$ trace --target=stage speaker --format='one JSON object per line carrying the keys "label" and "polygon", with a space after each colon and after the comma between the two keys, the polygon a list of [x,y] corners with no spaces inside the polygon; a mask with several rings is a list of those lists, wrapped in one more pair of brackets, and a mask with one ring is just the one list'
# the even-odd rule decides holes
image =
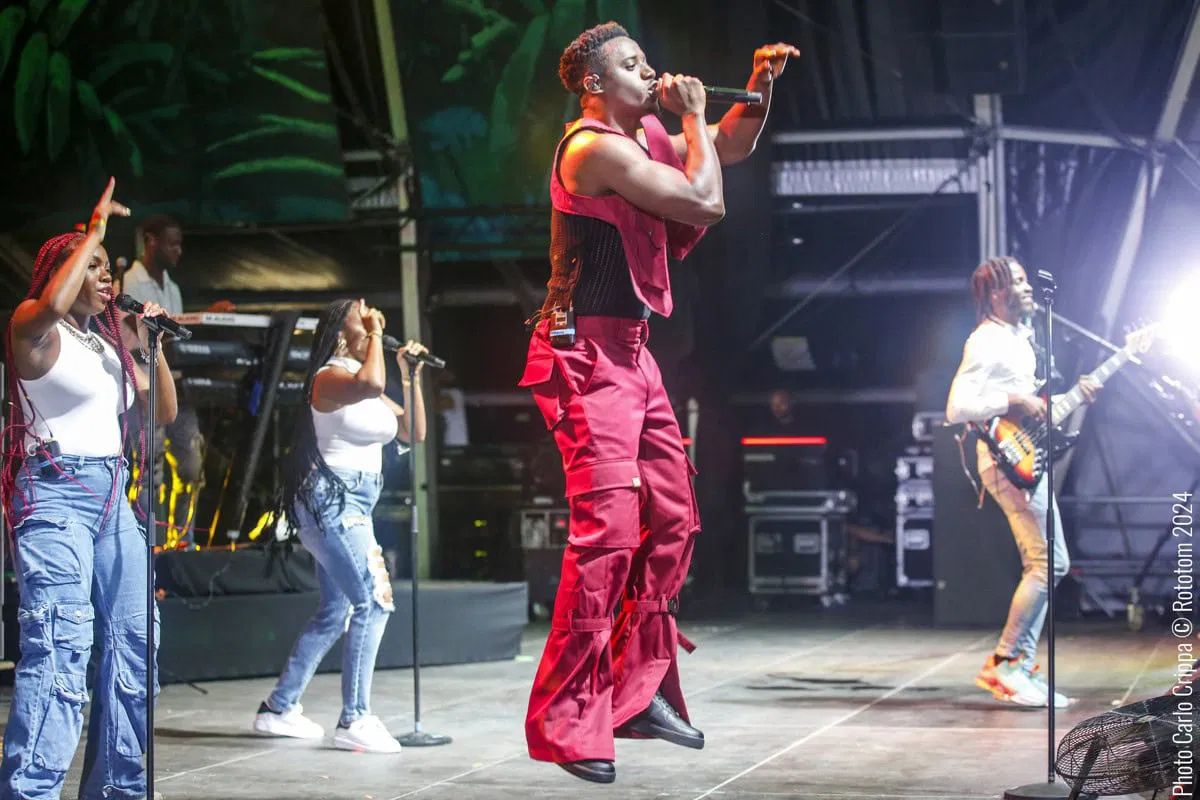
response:
{"label": "stage speaker", "polygon": [[1024,91],[1026,65],[1025,0],[940,0],[941,29],[942,83],[946,92],[977,94],[1018,94]]}
{"label": "stage speaker", "polygon": [[[934,524],[938,545],[933,549],[934,619],[936,626],[988,626],[1000,631],[1006,620],[1011,599],[1022,573],[1019,553],[1003,512],[991,497],[985,493],[983,506],[978,508],[978,495],[964,471],[956,435],[962,433],[963,425],[939,426],[934,433]],[[974,437],[967,437],[965,455],[973,473],[975,457]]]}

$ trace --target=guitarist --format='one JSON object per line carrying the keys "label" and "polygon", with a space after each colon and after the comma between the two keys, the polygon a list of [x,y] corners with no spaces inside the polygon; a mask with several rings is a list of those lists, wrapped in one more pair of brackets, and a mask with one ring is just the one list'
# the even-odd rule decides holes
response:
{"label": "guitarist", "polygon": [[[963,357],[949,392],[946,415],[951,423],[983,423],[1001,414],[1023,414],[1042,420],[1045,416],[1045,400],[1037,395],[1036,358],[1029,319],[1034,309],[1033,291],[1023,266],[1011,257],[997,257],[978,265],[971,278],[971,289],[979,323],[965,343]],[[976,678],[976,684],[1000,700],[1026,706],[1045,706],[1048,702],[1048,686],[1035,665],[1035,654],[1046,613],[1048,584],[1048,550],[1045,526],[1047,503],[1053,501],[1044,476],[1033,490],[1018,489],[996,465],[992,454],[983,440],[976,444],[978,471],[984,487],[1005,513],[1022,559],[1023,575],[1013,595],[1007,620],[993,654],[988,658]],[[1069,558],[1055,502],[1055,584],[1069,570]],[[1086,374],[1080,380],[1080,390],[1087,402],[1093,401],[1100,385]],[[1056,692],[1055,707],[1065,707],[1069,699]]]}

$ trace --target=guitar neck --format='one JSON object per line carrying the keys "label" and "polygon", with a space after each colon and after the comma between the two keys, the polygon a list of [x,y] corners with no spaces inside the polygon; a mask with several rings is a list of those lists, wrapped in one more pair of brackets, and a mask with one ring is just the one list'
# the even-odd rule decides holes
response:
{"label": "guitar neck", "polygon": [[[1070,414],[1084,402],[1084,396],[1078,382],[1072,389],[1055,402],[1052,411],[1055,424],[1060,423]],[[1097,368],[1090,373],[1093,380],[1102,385],[1115,373],[1129,361],[1131,354],[1130,350],[1122,349],[1111,356]]]}

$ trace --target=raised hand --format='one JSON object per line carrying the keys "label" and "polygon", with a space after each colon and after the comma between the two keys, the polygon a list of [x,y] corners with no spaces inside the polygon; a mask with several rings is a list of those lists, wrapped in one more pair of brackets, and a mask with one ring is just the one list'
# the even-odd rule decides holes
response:
{"label": "raised hand", "polygon": [[360,298],[358,305],[362,323],[368,334],[375,333],[382,333],[386,326],[386,320],[383,314],[377,309],[372,308],[367,305],[364,299]]}
{"label": "raised hand", "polygon": [[102,242],[105,237],[107,221],[110,215],[115,214],[119,216],[130,216],[131,212],[129,208],[112,199],[115,188],[115,178],[111,177],[103,193],[94,210],[89,223],[89,233],[96,233]]}
{"label": "raised hand", "polygon": [[789,56],[797,57],[801,55],[800,50],[792,45],[781,42],[762,46],[755,50],[753,58],[753,70],[749,85],[760,88],[767,86],[784,71]]}

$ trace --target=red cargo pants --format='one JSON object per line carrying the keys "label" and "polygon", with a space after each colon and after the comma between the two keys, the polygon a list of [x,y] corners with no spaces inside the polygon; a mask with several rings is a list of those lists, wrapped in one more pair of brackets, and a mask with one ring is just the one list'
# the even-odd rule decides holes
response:
{"label": "red cargo pants", "polygon": [[526,720],[526,736],[531,757],[554,762],[614,758],[613,730],[645,709],[658,689],[686,720],[687,713],[679,682],[674,601],[687,575],[699,521],[692,483],[694,471],[684,452],[678,424],[663,387],[658,366],[645,346],[649,329],[645,322],[609,317],[581,317],[576,320],[576,343],[569,351],[550,347],[543,322],[532,338],[522,386],[529,386],[562,455],[570,513],[570,529],[550,632],[533,685]]}

